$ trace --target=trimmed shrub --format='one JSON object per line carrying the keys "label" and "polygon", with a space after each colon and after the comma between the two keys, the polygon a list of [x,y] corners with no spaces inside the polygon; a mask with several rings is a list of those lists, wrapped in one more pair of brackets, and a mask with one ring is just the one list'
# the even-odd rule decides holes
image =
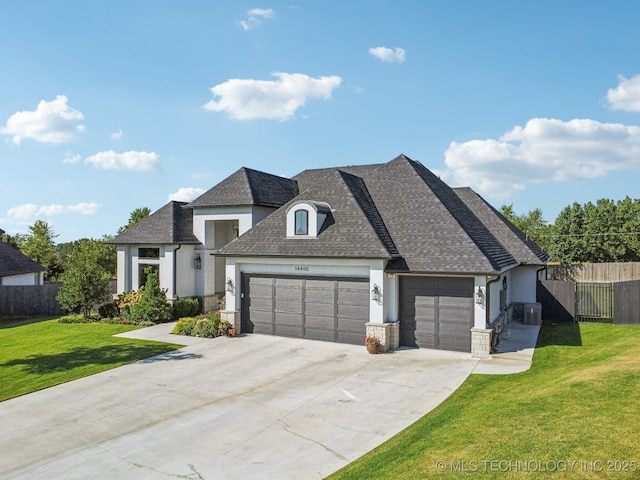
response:
{"label": "trimmed shrub", "polygon": [[66,323],[70,324],[85,323],[94,323],[99,321],[99,319],[92,317],[86,317],[82,314],[68,314],[70,315],[63,316],[58,319],[58,323]]}
{"label": "trimmed shrub", "polygon": [[193,317],[201,313],[201,300],[197,297],[190,297],[186,298],[180,299],[173,303],[172,311],[173,313],[173,318]]}
{"label": "trimmed shrub", "polygon": [[105,318],[113,318],[119,316],[119,310],[117,305],[115,301],[111,301],[113,302],[106,303],[100,306],[98,310],[100,317]]}
{"label": "trimmed shrub", "polygon": [[196,319],[192,317],[185,317],[179,319],[174,328],[172,333],[178,335],[189,335],[193,336],[196,322]]}

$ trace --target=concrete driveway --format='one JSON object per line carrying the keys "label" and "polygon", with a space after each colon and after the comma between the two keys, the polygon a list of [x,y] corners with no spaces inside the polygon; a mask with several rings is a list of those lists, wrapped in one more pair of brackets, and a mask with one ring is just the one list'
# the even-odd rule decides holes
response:
{"label": "concrete driveway", "polygon": [[[323,478],[390,438],[439,404],[461,384],[479,362],[468,354],[421,349],[401,350],[389,354],[369,355],[364,347],[257,335],[209,340],[186,338],[191,345],[150,359],[0,403],[0,479],[128,479]],[[186,337],[173,337],[176,344]]]}

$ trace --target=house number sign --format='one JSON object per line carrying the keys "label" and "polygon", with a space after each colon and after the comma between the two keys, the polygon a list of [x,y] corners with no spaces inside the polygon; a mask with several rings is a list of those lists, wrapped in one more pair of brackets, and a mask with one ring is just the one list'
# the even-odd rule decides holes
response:
{"label": "house number sign", "polygon": [[307,266],[295,266],[295,271],[307,272],[309,271],[309,267]]}

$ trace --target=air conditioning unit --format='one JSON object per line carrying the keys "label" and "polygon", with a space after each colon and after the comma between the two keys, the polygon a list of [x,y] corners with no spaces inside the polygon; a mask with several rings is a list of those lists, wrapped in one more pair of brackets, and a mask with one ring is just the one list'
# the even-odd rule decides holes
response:
{"label": "air conditioning unit", "polygon": [[524,324],[542,325],[541,307],[542,308],[540,303],[526,303],[524,306]]}

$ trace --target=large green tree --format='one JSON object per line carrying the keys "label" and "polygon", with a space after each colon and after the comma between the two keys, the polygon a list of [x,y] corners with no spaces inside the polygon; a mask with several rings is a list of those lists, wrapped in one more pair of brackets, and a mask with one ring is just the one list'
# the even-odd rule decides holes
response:
{"label": "large green tree", "polygon": [[548,252],[549,245],[552,231],[552,226],[545,221],[541,210],[537,208],[525,214],[517,214],[514,210],[512,204],[501,206],[500,210],[503,215],[529,238],[537,244],[544,250]]}
{"label": "large green tree", "polygon": [[68,311],[81,312],[87,319],[90,315],[92,308],[108,301],[110,296],[109,282],[112,277],[103,264],[102,250],[105,242],[85,239],[77,242],[67,259],[67,268],[62,276],[63,284],[57,296],[58,303]]}
{"label": "large green tree", "polygon": [[40,264],[46,269],[45,274],[45,280],[53,280],[59,275],[60,271],[54,240],[57,236],[49,223],[38,219],[33,225],[29,227],[30,233],[25,236],[22,242],[19,246],[22,253]]}
{"label": "large green tree", "polygon": [[595,203],[589,202],[583,205],[576,202],[562,210],[556,220],[553,230],[552,242],[549,248],[549,252],[554,260],[562,263],[592,262],[591,263],[640,261],[640,200],[627,198],[617,202],[607,199],[600,199]]}
{"label": "large green tree", "polygon": [[124,226],[119,228],[117,234],[119,235],[139,222],[150,215],[152,213],[148,207],[142,207],[138,208],[131,212],[128,223]]}
{"label": "large green tree", "polygon": [[95,250],[95,254],[98,262],[102,269],[108,273],[114,278],[116,274],[117,264],[117,259],[116,246],[109,243],[113,238],[104,235],[103,238],[98,240],[92,239],[82,239],[57,245],[58,261],[62,271],[67,271],[77,251],[82,248],[89,248]]}

